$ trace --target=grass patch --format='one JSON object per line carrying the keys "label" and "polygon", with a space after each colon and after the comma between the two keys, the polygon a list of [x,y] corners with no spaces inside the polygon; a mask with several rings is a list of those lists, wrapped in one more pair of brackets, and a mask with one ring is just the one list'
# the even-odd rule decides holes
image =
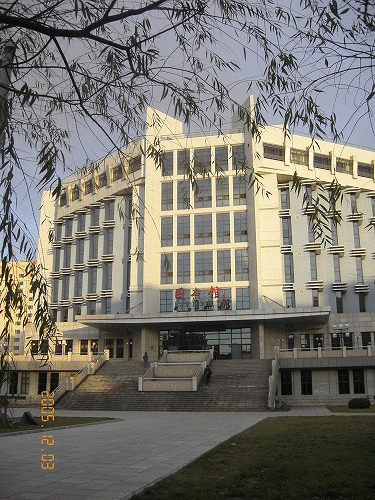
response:
{"label": "grass patch", "polygon": [[9,427],[5,426],[0,426],[0,433],[15,432],[27,430],[36,430],[41,429],[41,425],[43,425],[43,429],[54,428],[65,426],[72,426],[84,424],[89,424],[97,422],[105,421],[109,421],[114,420],[110,418],[94,417],[65,417],[55,416],[55,421],[41,422],[39,417],[35,417],[35,419],[39,425],[28,425],[21,423],[19,418],[12,419]]}
{"label": "grass patch", "polygon": [[145,491],[132,497],[132,500],[333,500],[373,500],[375,496],[375,428],[373,419],[365,416],[355,416],[347,418],[332,416],[328,417],[307,417],[269,418],[218,446],[178,472]]}
{"label": "grass patch", "polygon": [[371,406],[370,408],[358,409],[352,409],[347,407],[349,406],[327,406],[327,410],[328,409],[332,412],[351,413],[375,413],[375,406]]}

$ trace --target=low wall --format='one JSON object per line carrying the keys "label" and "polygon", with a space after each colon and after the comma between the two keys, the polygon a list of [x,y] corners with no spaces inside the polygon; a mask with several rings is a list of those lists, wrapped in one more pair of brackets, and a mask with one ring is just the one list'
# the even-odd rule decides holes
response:
{"label": "low wall", "polygon": [[[183,351],[173,352],[173,351],[166,354],[165,362],[170,363],[196,362],[201,362],[205,361],[208,363],[211,361],[210,356],[210,351],[201,351],[195,352]],[[164,360],[160,359],[159,361],[161,362]]]}
{"label": "low wall", "polygon": [[351,399],[361,397],[368,397],[372,405],[374,405],[375,401],[373,396],[359,395],[361,394],[355,395],[351,394],[349,395],[334,395],[316,396],[310,395],[302,396],[278,396],[276,399],[286,402],[292,407],[317,406],[346,406]]}
{"label": "low wall", "polygon": [[193,382],[193,378],[185,378],[187,379],[179,378],[160,379],[143,379],[142,386],[142,391],[161,391],[165,392],[172,391],[194,391]]}
{"label": "low wall", "polygon": [[187,364],[179,363],[170,363],[162,364],[158,363],[153,369],[153,377],[162,378],[177,377],[193,377],[200,365],[200,363],[191,363]]}

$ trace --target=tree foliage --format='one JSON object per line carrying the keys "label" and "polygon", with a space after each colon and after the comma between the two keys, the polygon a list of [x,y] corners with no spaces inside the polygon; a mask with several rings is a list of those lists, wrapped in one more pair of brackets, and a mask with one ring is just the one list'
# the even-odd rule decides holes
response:
{"label": "tree foliage", "polygon": [[[370,114],[375,87],[372,69],[375,22],[374,3],[366,0],[303,0],[290,2],[267,0],[149,0],[129,2],[122,0],[4,0],[0,6],[0,53],[4,54],[10,41],[17,47],[12,63],[3,69],[11,72],[10,84],[0,88],[8,97],[0,99],[0,130],[2,163],[0,167],[0,255],[2,263],[1,278],[7,280],[6,267],[17,250],[32,262],[34,250],[15,211],[16,202],[15,175],[21,175],[27,185],[31,177],[41,190],[53,186],[54,195],[58,195],[72,137],[87,141],[89,133],[118,151],[130,143],[134,135],[143,133],[145,110],[148,105],[163,105],[169,113],[189,124],[195,122],[206,128],[216,127],[220,133],[229,113],[237,112],[254,136],[258,136],[270,115],[282,118],[286,133],[304,126],[313,139],[329,134],[335,141],[341,138],[335,107],[322,104],[326,92],[333,92],[333,103],[340,93],[352,91],[358,114],[353,115],[354,122],[363,114]],[[245,66],[250,70],[246,77],[248,89],[257,96],[252,114],[242,107],[235,87],[225,83],[224,73],[234,73]],[[327,199],[317,204],[314,221],[318,230],[322,216],[333,199]],[[9,281],[7,287],[9,295],[1,307],[7,309],[17,300],[16,290]],[[35,171],[28,173],[29,165],[24,162],[24,148],[35,158]],[[52,324],[41,314],[40,333],[53,330]],[[35,281],[35,293],[45,286],[37,271]],[[341,192],[335,184],[329,191],[338,200]],[[147,153],[157,156],[157,148],[151,147]]]}

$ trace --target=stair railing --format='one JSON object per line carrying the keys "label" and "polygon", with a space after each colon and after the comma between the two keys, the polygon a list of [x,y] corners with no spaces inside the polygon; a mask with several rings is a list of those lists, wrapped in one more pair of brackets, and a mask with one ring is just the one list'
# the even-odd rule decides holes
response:
{"label": "stair railing", "polygon": [[279,346],[275,344],[274,349],[274,354],[275,358],[272,362],[272,369],[271,374],[269,377],[269,390],[268,394],[267,407],[273,410],[275,407],[275,403],[277,387],[278,383],[279,371]]}

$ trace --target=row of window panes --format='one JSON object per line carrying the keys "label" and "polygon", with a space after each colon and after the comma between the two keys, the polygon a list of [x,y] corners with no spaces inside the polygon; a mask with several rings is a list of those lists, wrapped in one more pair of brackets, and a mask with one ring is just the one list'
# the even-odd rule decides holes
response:
{"label": "row of window panes", "polygon": [[[287,308],[291,307],[292,308],[296,307],[295,290],[285,291],[285,303]],[[344,312],[344,301],[342,292],[335,292],[335,297],[336,313],[340,314]],[[366,293],[357,293],[358,299],[358,312],[366,312]],[[319,307],[319,291],[316,289],[312,289],[312,307]]]}
{"label": "row of window panes", "polygon": [[229,167],[229,158],[232,158],[232,168],[237,172],[242,171],[246,168],[246,163],[244,145],[232,145],[230,154],[227,146],[220,146],[213,148],[213,158],[211,155],[211,148],[204,148],[194,149],[192,155],[189,149],[177,150],[177,162],[176,169],[174,168],[173,155],[173,151],[165,152],[162,159],[162,176],[173,176],[175,172],[179,175],[183,175],[186,177],[190,177],[192,173],[204,175],[212,171],[211,165],[213,165],[215,172],[221,172],[228,171]]}
{"label": "row of window panes", "polygon": [[[191,258],[194,258],[195,269],[193,281],[197,283],[210,282],[214,282],[213,261],[213,251],[206,251],[202,252],[185,252],[177,254],[177,267],[174,277],[173,268],[173,253],[161,254],[161,284],[182,283],[188,283],[192,281],[191,268]],[[232,266],[231,259],[231,250],[216,251],[217,265],[217,275],[215,281],[233,281],[231,280],[241,281],[249,279],[249,262],[247,249],[236,249],[234,257],[234,266]],[[232,277],[232,269],[234,270]]]}
{"label": "row of window panes", "polygon": [[[338,394],[350,394],[350,372],[352,372],[353,388],[353,394],[365,394],[365,384],[364,371],[362,368],[350,369],[338,369],[337,373],[338,381]],[[313,395],[313,388],[312,379],[313,377],[312,370],[300,370],[301,395]],[[280,370],[281,388],[281,395],[293,395],[292,370]]]}
{"label": "row of window panes", "polygon": [[[196,179],[194,187],[193,205],[191,202],[192,193],[190,180],[177,182],[177,210],[186,210],[192,208],[209,208],[214,206],[212,196],[212,178]],[[229,206],[230,202],[230,182],[233,182],[233,205],[241,205],[246,204],[246,192],[248,187],[244,176],[236,176],[230,181],[228,177],[223,177],[215,179],[216,185],[216,207]],[[174,182],[162,182],[161,195],[161,211],[174,210]]]}
{"label": "row of window panes", "polygon": [[[195,215],[193,220],[194,226],[194,245],[206,244],[210,244],[214,243],[212,221],[212,214],[206,214],[204,215]],[[216,216],[216,243],[227,243],[231,241],[230,226],[230,213],[218,213]],[[177,216],[177,246],[183,246],[193,244],[191,236],[191,219],[188,214],[187,216]],[[234,242],[247,242],[247,216],[246,212],[234,212]],[[161,247],[173,246],[173,217],[161,217]]]}
{"label": "row of window panes", "polygon": [[[219,309],[233,309],[232,304],[231,289],[221,289],[218,297],[213,299],[208,290],[200,290],[199,298],[195,299],[191,296],[192,290],[184,290],[183,298],[176,299],[174,290],[166,290],[160,291],[160,312],[169,312],[181,310],[186,310],[188,306],[194,310],[194,300],[204,301],[212,303],[216,301]],[[250,292],[249,288],[236,288],[236,295],[235,310],[241,310],[250,309]]]}
{"label": "row of window panes", "polygon": [[[71,217],[66,219],[64,225],[63,223],[59,223],[55,225],[55,241],[60,242],[62,238],[63,229],[64,227],[64,237],[72,237],[73,233],[73,218]],[[103,220],[114,220],[114,214],[115,204],[114,200],[110,200],[105,202],[105,211],[104,209],[105,219]],[[77,212],[77,223],[76,232],[84,232],[86,229],[86,222],[87,216],[86,212]],[[100,220],[100,207],[91,207],[90,212],[90,226],[99,226]]]}
{"label": "row of window panes", "polygon": [[[8,389],[8,393],[12,395],[19,394],[25,395],[29,394],[30,382],[30,372],[21,372],[11,371],[10,373]],[[42,392],[47,390],[47,372],[38,372],[38,394],[41,394]],[[59,385],[59,372],[50,372],[50,376],[49,393],[53,392]],[[20,387],[19,384],[19,378],[20,380]]]}
{"label": "row of window panes", "polygon": [[[52,303],[58,303],[59,283],[61,282],[61,300],[69,300],[70,296],[70,287],[71,279],[70,275],[63,275],[60,280],[59,278],[54,278],[52,282]],[[103,272],[102,273],[102,290],[112,290],[112,272],[113,266],[112,262],[104,262],[102,265]],[[98,268],[94,266],[89,266],[87,273],[88,277],[87,282],[87,294],[93,294],[97,293],[97,274]],[[75,271],[74,276],[74,297],[83,297],[83,271]]]}
{"label": "row of window panes", "polygon": [[[102,297],[99,303],[95,300],[86,300],[85,304],[86,308],[86,315],[105,314],[112,314],[112,301],[110,297]],[[69,307],[61,307],[58,309],[51,309],[51,315],[54,321],[67,322],[69,321]],[[82,304],[73,304],[73,314],[72,321],[75,321],[75,317],[79,315],[83,314]]]}

